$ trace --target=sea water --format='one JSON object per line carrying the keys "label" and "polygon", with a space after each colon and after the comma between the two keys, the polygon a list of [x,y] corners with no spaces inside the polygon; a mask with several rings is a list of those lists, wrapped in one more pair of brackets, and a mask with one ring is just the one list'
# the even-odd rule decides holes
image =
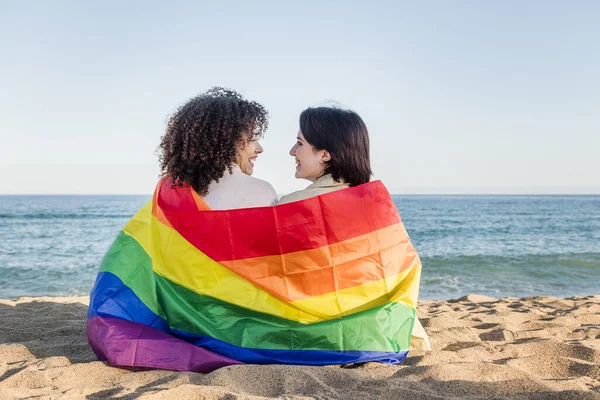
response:
{"label": "sea water", "polygon": [[[423,263],[420,299],[447,299],[475,293],[497,297],[545,295],[561,296],[600,294],[600,196],[392,196]],[[0,298],[12,298],[22,296],[63,296],[89,294],[103,257],[121,229],[139,208],[149,201],[150,196],[0,196]]]}

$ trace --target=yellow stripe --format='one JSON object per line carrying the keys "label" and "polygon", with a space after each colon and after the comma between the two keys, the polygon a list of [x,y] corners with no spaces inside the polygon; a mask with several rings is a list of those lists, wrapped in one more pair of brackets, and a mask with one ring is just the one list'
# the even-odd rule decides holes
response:
{"label": "yellow stripe", "polygon": [[[290,303],[308,312],[329,315],[329,319],[359,312],[391,302],[398,302],[416,309],[416,300],[418,296],[418,285],[421,269],[421,265],[416,265],[394,276],[359,286],[353,287],[322,295],[295,301]],[[411,284],[399,285],[405,280]]]}
{"label": "yellow stripe", "polygon": [[[138,212],[122,231],[134,238],[152,258],[153,270],[165,278],[194,292],[205,295],[245,308],[304,323],[314,323],[339,317],[382,305],[392,301],[402,303],[415,308],[421,264],[416,257],[416,265],[394,276],[367,284],[292,302],[287,302],[276,297],[241,277],[207,256],[188,242],[178,233],[157,220],[151,213],[151,203]],[[163,244],[160,248],[153,243]]]}

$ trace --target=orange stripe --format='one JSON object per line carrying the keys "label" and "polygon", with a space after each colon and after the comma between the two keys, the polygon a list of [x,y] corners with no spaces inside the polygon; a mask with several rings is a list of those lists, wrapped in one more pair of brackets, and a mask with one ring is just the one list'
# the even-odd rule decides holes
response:
{"label": "orange stripe", "polygon": [[173,228],[172,224],[169,221],[157,203],[158,201],[158,195],[157,195],[160,188],[160,183],[159,183],[156,188],[153,196],[152,203],[152,212],[157,219],[162,223],[170,228]]}
{"label": "orange stripe", "polygon": [[280,255],[251,258],[229,261],[219,261],[222,265],[272,294],[288,301],[294,301],[337,291],[388,278],[419,263],[419,258],[401,222],[382,229],[341,242],[318,248]]}
{"label": "orange stripe", "polygon": [[198,193],[193,190],[191,190],[192,195],[195,203],[198,208],[198,210],[211,210],[211,209],[208,205],[198,194]]}

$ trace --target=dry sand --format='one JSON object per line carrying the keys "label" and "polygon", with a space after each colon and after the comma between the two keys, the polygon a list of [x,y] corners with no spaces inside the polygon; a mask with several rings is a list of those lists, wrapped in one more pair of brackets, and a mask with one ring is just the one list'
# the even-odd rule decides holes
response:
{"label": "dry sand", "polygon": [[318,398],[353,399],[423,399],[457,397],[484,398],[531,398],[600,399],[600,296],[575,297],[567,299],[544,297],[496,299],[472,295],[455,301],[422,301],[419,307],[419,316],[431,339],[433,351],[426,353],[413,352],[401,366],[392,366],[373,363],[335,367],[266,366],[249,365],[229,367],[207,374],[114,368],[97,361],[85,341],[85,321],[88,298],[24,298],[14,301],[0,300],[0,398],[105,398],[248,399],[271,398],[299,399]]}

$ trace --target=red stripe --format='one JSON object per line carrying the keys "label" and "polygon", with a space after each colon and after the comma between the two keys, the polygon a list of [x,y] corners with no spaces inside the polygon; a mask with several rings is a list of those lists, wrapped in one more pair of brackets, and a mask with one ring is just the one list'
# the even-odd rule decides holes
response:
{"label": "red stripe", "polygon": [[[377,181],[300,201],[276,206],[234,210],[220,210],[200,211],[189,189],[174,188],[164,179],[159,185],[157,205],[174,229],[193,245],[216,261],[225,261],[282,254],[316,248],[340,242],[384,228],[400,222],[400,218],[391,197],[383,184]],[[152,212],[156,215],[160,212],[155,208]]]}

